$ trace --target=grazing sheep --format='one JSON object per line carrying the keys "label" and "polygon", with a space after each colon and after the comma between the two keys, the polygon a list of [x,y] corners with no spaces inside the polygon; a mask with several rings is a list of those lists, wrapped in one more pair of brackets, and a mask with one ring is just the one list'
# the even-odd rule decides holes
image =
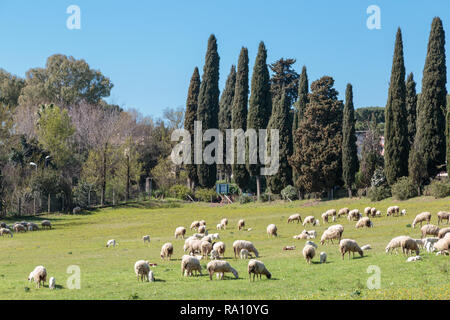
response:
{"label": "grazing sheep", "polygon": [[191,223],[190,230],[197,230],[200,225],[200,222],[198,221],[194,221]]}
{"label": "grazing sheep", "polygon": [[269,237],[271,236],[275,236],[276,238],[277,234],[277,228],[275,224],[271,224],[269,225],[268,225],[267,229],[267,233]]}
{"label": "grazing sheep", "polygon": [[401,214],[402,216],[406,216],[407,211],[405,210],[407,209],[403,209],[402,211],[401,209]]}
{"label": "grazing sheep", "polygon": [[198,227],[198,233],[206,235],[207,234],[206,231],[206,226],[202,225]]}
{"label": "grazing sheep", "polygon": [[193,234],[192,237],[193,237],[200,240],[201,239],[205,236],[205,234],[197,233]]}
{"label": "grazing sheep", "polygon": [[337,217],[338,215],[338,218],[342,216],[347,216],[350,210],[348,209],[350,208],[348,208],[344,207],[346,208],[341,208],[338,212]]}
{"label": "grazing sheep", "polygon": [[412,262],[422,260],[422,259],[421,257],[417,255],[418,256],[412,256],[408,258],[407,258],[406,262]]}
{"label": "grazing sheep", "polygon": [[111,247],[111,246],[115,247],[117,244],[118,246],[118,244],[115,239],[111,239],[107,241],[106,247]]}
{"label": "grazing sheep", "polygon": [[373,227],[373,224],[369,217],[363,217],[356,223],[355,227],[358,228],[369,227],[367,228]]}
{"label": "grazing sheep", "polygon": [[312,224],[314,226],[315,226],[317,221],[316,220],[314,216],[308,216],[304,219],[303,224],[303,226],[307,226],[305,225],[309,223]]}
{"label": "grazing sheep", "polygon": [[200,226],[205,226],[206,228],[206,224],[205,220],[200,220],[199,222]]}
{"label": "grazing sheep", "polygon": [[361,250],[366,251],[367,250],[371,250],[372,249],[370,245],[368,244],[369,245],[365,245],[361,247]]}
{"label": "grazing sheep", "polygon": [[321,215],[323,223],[326,224],[324,223],[328,223],[328,216],[326,212]]}
{"label": "grazing sheep", "polygon": [[247,259],[252,258],[252,256],[247,249],[242,249],[240,252],[240,258],[243,259]]}
{"label": "grazing sheep", "polygon": [[388,207],[387,210],[387,216],[389,216],[393,215],[393,216],[397,213],[398,213],[397,209],[399,208],[396,206],[390,206],[392,207]]}
{"label": "grazing sheep", "polygon": [[370,216],[372,207],[366,207],[364,210],[364,214],[367,216],[365,217],[369,217]]}
{"label": "grazing sheep", "polygon": [[203,257],[204,257],[208,256],[213,249],[213,244],[212,246],[211,242],[205,241],[201,241],[201,253]]}
{"label": "grazing sheep", "polygon": [[53,290],[53,288],[54,290],[56,286],[56,282],[54,277],[51,277],[49,280],[49,289]]}
{"label": "grazing sheep", "polygon": [[142,283],[143,282],[145,277],[147,282],[149,281],[148,277],[150,270],[149,262],[144,260],[140,260],[136,262],[134,266],[134,270],[137,277],[137,281],[139,281],[139,277]]}
{"label": "grazing sheep", "polygon": [[146,235],[142,237],[143,242],[145,243],[146,242],[150,243],[150,236],[148,235]]}
{"label": "grazing sheep", "polygon": [[417,256],[420,253],[419,248],[417,242],[413,239],[409,237],[401,240],[401,244],[402,252],[406,255],[415,251]]}
{"label": "grazing sheep", "polygon": [[178,227],[177,227],[174,234],[176,240],[177,239],[178,239],[180,236],[183,240],[186,233],[186,228],[182,226]]}
{"label": "grazing sheep", "polygon": [[375,217],[377,212],[377,209],[374,207],[372,207],[370,211],[370,213],[371,217]]}
{"label": "grazing sheep", "polygon": [[249,280],[251,280],[251,275],[253,272],[253,281],[255,281],[255,276],[260,278],[261,280],[261,275],[265,275],[269,280],[271,278],[271,274],[267,269],[264,264],[264,263],[258,260],[254,259],[250,260],[248,264],[248,268]]}
{"label": "grazing sheep", "polygon": [[25,232],[28,230],[21,224],[16,224],[13,226],[13,230],[16,232]]}
{"label": "grazing sheep", "polygon": [[0,224],[0,228],[6,228],[7,227],[6,223],[2,222]]}
{"label": "grazing sheep", "polygon": [[213,249],[210,254],[210,259],[212,260],[216,260],[220,258],[220,256],[217,250]]}
{"label": "grazing sheep", "polygon": [[431,253],[433,251],[433,247],[434,243],[435,243],[440,239],[435,237],[434,237],[432,238],[428,238],[422,239],[423,243],[423,245],[428,253]]}
{"label": "grazing sheep", "polygon": [[48,220],[43,220],[41,223],[41,225],[43,229],[46,228],[52,229],[52,225],[50,221]]}
{"label": "grazing sheep", "polygon": [[327,254],[325,252],[321,252],[320,255],[320,263],[326,263],[327,258]]}
{"label": "grazing sheep", "polygon": [[228,220],[227,218],[223,218],[220,223],[221,224],[223,229],[227,229],[226,228],[228,225]]}
{"label": "grazing sheep", "polygon": [[324,245],[325,241],[328,242],[330,239],[332,244],[333,244],[333,239],[338,239],[336,240],[340,241],[342,234],[341,230],[337,228],[327,228],[323,233],[321,237],[321,242],[320,240],[321,245]]}
{"label": "grazing sheep", "polygon": [[354,257],[354,253],[357,252],[359,253],[362,258],[363,256],[363,251],[359,246],[355,240],[349,239],[345,239],[341,240],[339,245],[341,254],[342,254],[342,258],[343,260],[345,255],[348,251],[349,255],[349,260],[350,258],[351,251],[353,253],[353,257]]}
{"label": "grazing sheep", "polygon": [[423,238],[427,236],[428,235],[438,236],[440,229],[439,227],[431,224],[427,224],[421,228],[421,234],[422,234],[421,238]]}
{"label": "grazing sheep", "polygon": [[233,247],[235,258],[236,259],[238,254],[239,254],[242,249],[246,249],[250,252],[254,253],[257,258],[259,256],[258,253],[257,249],[255,248],[252,242],[244,240],[237,240],[233,242]]}
{"label": "grazing sheep", "polygon": [[382,216],[382,212],[379,210],[377,210],[375,216],[376,217],[381,217]]}
{"label": "grazing sheep", "polygon": [[300,214],[294,214],[290,216],[289,217],[287,221],[288,223],[292,222],[297,221],[297,223],[302,222],[302,218],[301,218]]}
{"label": "grazing sheep", "polygon": [[358,209],[354,209],[350,211],[349,212],[347,217],[348,221],[353,221],[351,220],[358,221],[362,216]]}
{"label": "grazing sheep", "polygon": [[448,233],[442,238],[435,242],[433,246],[433,250],[437,250],[439,254],[439,252],[444,253],[444,251],[448,251],[450,248],[450,233]]}
{"label": "grazing sheep", "polygon": [[196,253],[201,253],[201,248],[202,240],[194,239],[190,239],[192,240],[186,240],[184,247],[184,251],[187,252],[192,255]]}
{"label": "grazing sheep", "polygon": [[303,255],[307,263],[310,264],[312,259],[314,258],[315,254],[315,247],[307,244],[303,249]]}
{"label": "grazing sheep", "polygon": [[11,231],[12,230],[10,230],[6,228],[0,228],[0,236],[2,236],[6,234],[9,234],[12,239],[13,235]]}
{"label": "grazing sheep", "polygon": [[154,274],[152,270],[150,270],[148,274],[148,280],[151,282],[155,282],[155,279]]}
{"label": "grazing sheep", "polygon": [[201,276],[202,275],[200,261],[196,258],[189,255],[183,255],[181,263],[181,272],[182,276],[192,276],[194,271],[195,271],[196,276],[199,272]]}
{"label": "grazing sheep", "polygon": [[385,249],[385,252],[388,253],[392,252],[395,248],[396,252],[398,248],[401,247],[401,242],[407,238],[412,239],[411,237],[407,236],[400,236],[393,238],[388,244]]}
{"label": "grazing sheep", "polygon": [[244,228],[245,226],[245,221],[242,219],[238,221],[238,230],[240,230]]}
{"label": "grazing sheep", "polygon": [[26,227],[27,227],[28,231],[35,231],[39,230],[39,228],[37,224],[31,222],[29,223],[28,223]]}
{"label": "grazing sheep", "polygon": [[230,272],[234,275],[237,280],[238,276],[238,272],[233,268],[231,266],[227,261],[219,260],[213,260],[208,263],[206,268],[209,273],[210,277],[210,281],[211,280],[214,273],[218,273],[220,274],[220,278],[222,281],[224,274],[225,273]]}
{"label": "grazing sheep", "polygon": [[202,237],[201,241],[202,240],[203,241],[207,241],[211,243],[212,243],[213,240],[211,235],[209,235]]}
{"label": "grazing sheep", "polygon": [[450,227],[445,228],[441,229],[440,230],[438,234],[438,238],[440,239],[443,238],[446,234],[450,233]]}
{"label": "grazing sheep", "polygon": [[166,258],[168,258],[170,260],[173,253],[174,248],[173,247],[172,243],[166,243],[162,246],[160,255],[163,260]]}
{"label": "grazing sheep", "polygon": [[220,240],[220,236],[219,233],[213,233],[215,234],[211,234],[210,236],[212,240]]}
{"label": "grazing sheep", "polygon": [[427,224],[429,224],[431,219],[431,213],[429,212],[423,212],[419,214],[415,217],[415,218],[412,224],[412,227],[415,228],[415,225],[419,223],[422,227],[422,222],[427,221]]}
{"label": "grazing sheep", "polygon": [[72,213],[75,214],[79,214],[81,212],[81,208],[77,206],[78,207],[73,208]]}
{"label": "grazing sheep", "polygon": [[216,225],[216,229],[219,230],[225,229],[224,228],[224,226],[223,225],[219,223],[219,224]]}
{"label": "grazing sheep", "polygon": [[46,281],[47,273],[46,268],[42,266],[37,266],[30,274],[28,278],[28,281],[35,281],[33,282],[37,283],[37,287],[39,288],[41,283],[44,285]]}
{"label": "grazing sheep", "polygon": [[224,242],[218,242],[213,245],[213,250],[216,250],[219,255],[223,257],[226,249],[226,246]]}
{"label": "grazing sheep", "polygon": [[442,224],[444,220],[447,220],[447,225],[449,222],[450,216],[450,212],[441,211],[437,213],[438,221],[438,226],[442,221]]}

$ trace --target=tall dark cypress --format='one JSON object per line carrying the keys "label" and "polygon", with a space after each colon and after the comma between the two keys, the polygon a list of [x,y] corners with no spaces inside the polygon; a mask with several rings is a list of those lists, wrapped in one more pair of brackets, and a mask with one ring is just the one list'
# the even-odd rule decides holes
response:
{"label": "tall dark cypress", "polygon": [[[208,41],[208,46],[205,59],[205,64],[203,69],[203,73],[198,100],[197,120],[202,122],[202,133],[209,129],[218,129],[219,98],[219,56],[217,50],[217,42],[215,36],[211,35]],[[215,186],[216,178],[216,164],[214,163],[209,165],[204,163],[197,166],[197,171],[199,183],[201,187],[211,188]],[[205,147],[208,143],[203,143],[203,151]]]}
{"label": "tall dark cypress", "polygon": [[[238,62],[234,98],[232,108],[232,129],[241,129],[245,132],[247,128],[247,123],[249,83],[249,66],[248,51],[244,46],[241,50]],[[235,152],[233,166],[232,164],[233,179],[241,190],[245,190],[248,186],[250,177],[245,164],[238,164],[237,162],[236,145],[235,148]]]}
{"label": "tall dark cypress", "polygon": [[185,117],[184,126],[185,130],[189,131],[191,138],[191,164],[187,164],[186,167],[188,178],[188,186],[193,190],[198,183],[197,167],[194,163],[194,122],[197,118],[198,98],[201,83],[200,78],[199,71],[197,67],[195,67],[193,74],[191,78],[187,97]]}
{"label": "tall dark cypress", "polygon": [[342,132],[343,136],[342,145],[342,158],[343,180],[348,192],[350,198],[352,195],[352,184],[354,183],[357,170],[358,172],[359,164],[357,154],[357,150],[355,130],[355,120],[353,100],[353,92],[351,84],[347,84],[344,109],[343,114],[343,121]]}
{"label": "tall dark cypress", "polygon": [[272,129],[279,130],[279,168],[276,174],[267,177],[268,185],[273,193],[278,194],[286,187],[292,184],[292,168],[287,159],[292,155],[292,137],[290,115],[290,101],[285,90],[283,92],[280,98],[276,100],[272,110],[272,114],[269,121],[268,128],[270,130]]}
{"label": "tall dark cypress", "polygon": [[444,165],[446,158],[445,126],[446,94],[447,94],[446,85],[447,78],[446,71],[445,40],[445,35],[442,23],[439,17],[435,17],[432,22],[427,51],[427,55],[423,72],[422,85],[422,91],[418,102],[417,125],[417,135],[421,144],[419,149],[423,152],[423,156],[429,177],[433,177],[441,170],[440,166]]}
{"label": "tall dark cypress", "polygon": [[411,150],[413,146],[416,132],[417,107],[417,102],[416,83],[413,78],[413,73],[409,73],[406,83],[406,104],[407,114],[408,132],[408,136],[409,150]]}
{"label": "tall dark cypress", "polygon": [[[247,122],[247,129],[254,129],[258,135],[259,129],[267,129],[267,125],[271,114],[272,108],[270,88],[270,80],[268,68],[266,61],[267,59],[267,52],[264,43],[260,41],[258,52],[253,70],[251,88],[250,104]],[[260,200],[261,186],[261,179],[260,170],[262,161],[259,156],[259,152],[256,150],[251,150],[248,152],[254,152],[258,153],[258,160],[258,164],[251,164],[247,163],[250,175],[256,177],[257,189],[257,194],[258,200]]]}
{"label": "tall dark cypress", "polygon": [[[293,125],[293,133],[292,131],[293,139],[293,153],[297,153],[299,142],[297,138],[296,132],[299,127],[299,124],[303,117],[308,101],[308,86],[309,86],[306,66],[303,66],[301,74],[299,80],[298,95],[298,99],[296,103],[295,102]],[[297,169],[293,166],[293,182],[296,187],[299,191],[300,197],[304,194],[304,188],[298,184],[298,174]]]}
{"label": "tall dark cypress", "polygon": [[399,27],[396,38],[394,54],[388,95],[388,99],[385,110],[385,173],[387,181],[390,185],[394,184],[400,177],[408,175],[408,132],[407,123],[406,100],[405,69],[404,65],[402,35]]}
{"label": "tall dark cypress", "polygon": [[447,116],[446,127],[446,142],[447,146],[446,148],[447,172],[450,177],[450,105],[448,105],[447,108],[447,113],[446,118]]}
{"label": "tall dark cypress", "polygon": [[[224,91],[222,93],[219,103],[219,128],[223,135],[223,140],[225,143],[226,131],[227,129],[231,129],[232,111],[232,106],[234,98],[235,87],[236,79],[236,69],[234,65],[233,65],[228,76],[225,87]],[[229,182],[231,178],[231,165],[226,164],[226,144],[224,143],[223,160],[223,164],[218,166],[220,171],[225,174],[227,182]]]}

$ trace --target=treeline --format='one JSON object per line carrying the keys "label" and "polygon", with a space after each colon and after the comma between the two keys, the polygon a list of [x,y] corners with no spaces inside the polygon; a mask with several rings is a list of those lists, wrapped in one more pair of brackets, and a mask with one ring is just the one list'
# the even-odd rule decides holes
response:
{"label": "treeline", "polygon": [[48,58],[45,68],[34,68],[27,71],[25,80],[0,69],[0,214],[27,214],[50,210],[67,211],[76,206],[103,205],[116,203],[140,196],[145,190],[146,178],[154,175],[153,186],[158,187],[158,177],[168,175],[158,164],[171,153],[170,135],[173,129],[182,128],[184,110],[166,109],[162,120],[145,117],[133,109],[126,111],[119,106],[106,103],[103,98],[109,96],[113,83],[99,71],[91,69],[85,61],[62,55],[54,55]]}
{"label": "treeline", "polygon": [[[272,64],[267,64],[267,52],[264,43],[260,43],[253,67],[252,79],[249,80],[249,63],[247,47],[241,49],[237,66],[232,66],[219,101],[219,58],[216,39],[213,34],[209,39],[202,78],[196,67],[189,87],[185,126],[193,134],[193,124],[195,120],[202,121],[204,131],[217,125],[223,133],[227,129],[280,129],[280,168],[274,176],[260,176],[260,165],[250,164],[242,165],[189,165],[189,187],[213,188],[216,182],[216,173],[237,184],[240,190],[256,192],[259,200],[263,192],[277,194],[289,187],[300,197],[308,195],[332,197],[336,187],[344,187],[350,196],[356,192],[390,195],[391,187],[401,179],[407,179],[408,186],[420,193],[421,188],[439,173],[446,170],[446,156],[450,157],[450,139],[449,118],[446,97],[445,35],[441,20],[437,16],[432,23],[423,75],[422,94],[416,94],[416,85],[412,72],[406,77],[403,54],[403,45],[400,27],[396,37],[387,106],[354,110],[352,85],[348,83],[345,95],[345,102],[339,99],[332,77],[325,76],[309,84],[306,66],[299,75],[292,67],[296,59],[281,59]],[[355,130],[365,131],[361,157],[357,157]],[[384,153],[381,139],[384,135]]]}

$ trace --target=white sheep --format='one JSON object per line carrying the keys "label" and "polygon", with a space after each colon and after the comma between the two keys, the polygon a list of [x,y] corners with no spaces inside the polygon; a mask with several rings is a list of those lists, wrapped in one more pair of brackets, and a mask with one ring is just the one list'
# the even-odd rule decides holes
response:
{"label": "white sheep", "polygon": [[244,240],[237,240],[233,242],[233,247],[235,258],[237,258],[237,256],[240,252],[242,249],[246,249],[250,252],[254,253],[257,258],[258,256],[258,252],[252,242]]}
{"label": "white sheep", "polygon": [[409,237],[401,240],[401,247],[404,254],[406,255],[415,251],[417,256],[420,252],[418,244],[415,240]]}
{"label": "white sheep", "polygon": [[39,289],[42,281],[43,286],[45,284],[47,276],[47,272],[45,267],[43,266],[36,266],[34,270],[29,274],[28,281],[34,281],[36,284]]}
{"label": "white sheep", "polygon": [[213,249],[210,254],[210,259],[212,260],[216,260],[220,258],[220,256],[217,250]]}
{"label": "white sheep", "polygon": [[151,282],[155,282],[155,279],[154,274],[152,270],[150,270],[148,274],[148,280]]}
{"label": "white sheep", "polygon": [[150,243],[150,235],[146,235],[142,237],[143,242],[145,243],[146,242]]}
{"label": "white sheep", "polygon": [[240,219],[238,222],[238,230],[244,229],[245,225],[245,221],[244,219]]}
{"label": "white sheep", "polygon": [[303,249],[302,253],[307,263],[310,264],[312,259],[314,258],[315,254],[315,247],[307,244]]}
{"label": "white sheep", "polygon": [[355,226],[357,229],[360,228],[366,227],[368,228],[373,227],[373,224],[369,217],[364,217],[360,219],[359,219]]}
{"label": "white sheep", "polygon": [[444,223],[444,222],[442,221],[447,220],[447,224],[449,223],[450,219],[450,212],[442,211],[441,211],[437,213],[438,221],[438,226],[441,222]]}
{"label": "white sheep", "polygon": [[271,274],[267,269],[264,264],[264,263],[258,260],[253,259],[249,261],[247,270],[249,275],[249,280],[251,280],[251,275],[253,272],[253,281],[255,281],[255,276],[260,278],[261,280],[261,275],[266,275],[267,279],[271,279]]}
{"label": "white sheep", "polygon": [[309,224],[316,225],[316,221],[317,221],[314,216],[307,216],[303,221],[303,226],[306,226],[306,224],[311,223]]}
{"label": "white sheep", "polygon": [[184,251],[189,253],[190,254],[201,253],[201,246],[203,241],[201,240],[196,239],[193,239],[186,241],[183,250],[184,248]]}
{"label": "white sheep", "polygon": [[367,250],[371,250],[372,249],[371,245],[368,244],[363,246],[362,245],[361,250],[366,251]]}
{"label": "white sheep", "polygon": [[112,247],[110,246],[115,247],[117,244],[118,246],[118,244],[115,239],[111,239],[107,241],[106,247]]}
{"label": "white sheep", "polygon": [[216,229],[219,230],[221,230],[225,227],[223,225],[219,223],[219,224],[216,225]]}
{"label": "white sheep", "polygon": [[290,216],[289,217],[287,221],[288,223],[292,222],[297,221],[297,223],[302,222],[302,218],[301,218],[300,214],[294,214]]}
{"label": "white sheep", "polygon": [[11,231],[12,230],[10,230],[6,228],[0,228],[0,236],[2,236],[6,234],[9,234],[12,239],[13,235]]}
{"label": "white sheep", "polygon": [[176,240],[177,239],[181,237],[183,240],[186,233],[186,228],[182,226],[178,227],[177,227],[174,234]]}
{"label": "white sheep", "polygon": [[355,240],[351,239],[342,239],[339,244],[340,251],[342,255],[342,258],[343,260],[345,255],[348,251],[349,255],[349,260],[350,258],[350,254],[353,253],[353,257],[354,257],[354,253],[357,252],[359,253],[362,258],[363,256],[363,251],[359,246]]}
{"label": "white sheep", "polygon": [[277,228],[275,224],[271,224],[267,226],[267,234],[270,238],[270,236],[275,236],[276,238],[277,234]]}
{"label": "white sheep", "polygon": [[423,238],[427,236],[428,235],[438,236],[440,229],[438,226],[430,224],[428,224],[426,225],[421,227],[421,238]]}
{"label": "white sheep", "polygon": [[396,252],[398,248],[401,247],[401,243],[404,239],[409,238],[411,238],[408,236],[400,236],[393,238],[388,244],[385,249],[386,253],[389,253],[392,252],[395,248]]}
{"label": "white sheep", "polygon": [[350,210],[349,209],[349,208],[344,207],[346,208],[341,208],[338,212],[337,216],[339,217],[343,216],[347,216]]}
{"label": "white sheep", "polygon": [[194,221],[191,223],[190,230],[197,230],[200,225],[200,222],[198,221]]}
{"label": "white sheep", "polygon": [[429,224],[431,219],[431,213],[429,212],[423,212],[419,214],[415,217],[415,218],[412,224],[412,227],[415,228],[415,225],[419,223],[422,227],[422,222],[427,221],[427,224]]}
{"label": "white sheep", "polygon": [[321,252],[320,255],[320,263],[326,263],[327,258],[327,254],[325,252]]}
{"label": "white sheep", "polygon": [[202,234],[207,235],[206,228],[206,226],[204,225],[200,225],[198,228],[198,233]]}
{"label": "white sheep", "polygon": [[228,225],[228,220],[227,218],[223,218],[220,223],[222,227],[222,229],[226,229],[226,228]]}
{"label": "white sheep", "polygon": [[446,227],[448,228],[443,228],[439,230],[438,234],[438,238],[440,239],[445,237],[446,234],[450,233],[450,227]]}
{"label": "white sheep", "polygon": [[324,245],[325,241],[328,242],[328,240],[331,240],[331,243],[333,243],[333,239],[340,241],[342,234],[340,230],[336,228],[328,228],[328,229],[324,231],[321,237],[321,242],[320,240],[321,245]]}
{"label": "white sheep", "polygon": [[174,248],[173,247],[172,243],[166,243],[162,246],[160,255],[163,260],[166,258],[168,258],[170,260],[173,253]]}
{"label": "white sheep", "polygon": [[247,259],[252,258],[252,256],[247,249],[242,249],[240,252],[240,258],[243,259]]}
{"label": "white sheep", "polygon": [[316,250],[318,248],[317,244],[316,244],[312,241],[308,241],[304,244],[306,245],[310,245],[314,247]]}
{"label": "white sheep", "polygon": [[213,250],[217,251],[218,255],[223,257],[226,249],[226,246],[224,242],[216,242],[213,246]]}
{"label": "white sheep", "polygon": [[349,212],[347,217],[348,221],[353,221],[351,220],[358,221],[362,216],[358,209],[354,209],[350,211]]}
{"label": "white sheep", "polygon": [[137,277],[137,281],[139,281],[139,277],[142,283],[143,282],[145,278],[147,282],[149,281],[148,277],[150,269],[149,262],[144,260],[140,260],[136,262],[134,266],[134,270]]}
{"label": "white sheep", "polygon": [[401,209],[401,214],[402,216],[406,216],[407,211],[405,210],[407,209],[403,209],[402,211]]}
{"label": "white sheep", "polygon": [[54,277],[51,277],[49,280],[49,289],[53,290],[53,288],[54,290],[56,286],[56,282]]}
{"label": "white sheep", "polygon": [[220,274],[220,278],[222,281],[224,274],[225,273],[230,272],[234,275],[237,280],[238,276],[238,272],[233,268],[231,266],[227,261],[219,260],[213,260],[208,263],[206,268],[210,276],[210,280],[212,280],[212,277],[214,273],[218,273]]}
{"label": "white sheep", "polygon": [[421,260],[423,259],[419,256],[412,256],[408,258],[407,258],[406,262],[412,262]]}
{"label": "white sheep", "polygon": [[181,263],[181,274],[185,276],[191,276],[194,270],[197,275],[197,271],[198,272],[202,275],[200,262],[197,258],[187,255],[183,255]]}

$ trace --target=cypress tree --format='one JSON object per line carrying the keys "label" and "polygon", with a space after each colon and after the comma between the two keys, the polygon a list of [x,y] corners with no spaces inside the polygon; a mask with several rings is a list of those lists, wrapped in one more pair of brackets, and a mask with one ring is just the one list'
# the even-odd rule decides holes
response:
{"label": "cypress tree", "polygon": [[290,164],[295,167],[299,175],[297,184],[304,187],[305,191],[309,193],[320,192],[327,190],[330,198],[332,197],[332,188],[340,183],[342,178],[342,129],[343,107],[342,101],[337,99],[338,93],[333,87],[334,81],[332,77],[325,76],[320,79],[313,82],[311,86],[311,92],[309,95],[309,102],[301,120],[295,135],[298,142],[299,141],[297,150],[289,160]]}
{"label": "cypress tree", "polygon": [[447,106],[447,110],[446,133],[446,140],[447,146],[446,150],[447,156],[447,172],[450,177],[450,105]]}
{"label": "cypress tree", "polygon": [[396,39],[395,46],[388,98],[385,110],[385,173],[388,184],[391,185],[395,183],[399,177],[408,176],[408,131],[407,124],[406,101],[405,69],[404,65],[402,37],[400,28],[398,28]]}
{"label": "cypress tree", "polygon": [[280,98],[275,102],[269,122],[268,126],[269,134],[271,129],[279,130],[279,167],[278,172],[274,175],[267,177],[268,182],[271,192],[278,194],[286,187],[292,184],[292,168],[287,160],[292,154],[292,137],[290,115],[290,103],[285,90]]}
{"label": "cypress tree", "polygon": [[[294,111],[293,128],[293,153],[295,153],[298,148],[299,143],[297,140],[296,131],[299,126],[299,122],[302,120],[305,109],[306,111],[306,106],[308,102],[308,79],[306,66],[303,66],[299,81],[298,91],[298,99],[295,105]],[[295,185],[299,192],[299,198],[301,198],[304,191],[303,187],[297,183],[298,179],[298,175],[297,171],[295,167],[293,167],[293,181]]]}
{"label": "cypress tree", "polygon": [[413,78],[413,73],[409,73],[406,84],[406,106],[407,112],[408,134],[408,141],[410,151],[413,146],[416,130],[417,106],[416,83]]}
{"label": "cypress tree", "polygon": [[[236,78],[234,97],[232,108],[232,129],[241,129],[245,132],[247,128],[247,122],[249,83],[249,67],[248,50],[244,46],[241,50],[238,62],[238,66]],[[246,189],[248,185],[250,177],[245,164],[237,164],[237,155],[235,154],[234,157],[234,161],[232,166],[233,178],[235,182],[241,190],[241,191]],[[235,147],[235,153],[237,149]]]}
{"label": "cypress tree", "polygon": [[355,120],[353,100],[353,92],[351,84],[347,84],[345,102],[343,115],[342,138],[342,159],[343,179],[344,183],[347,188],[349,197],[353,196],[352,195],[351,189],[354,182],[356,173],[359,167],[357,152],[355,129]]}
{"label": "cypress tree", "polygon": [[197,118],[198,98],[201,83],[200,78],[199,71],[197,67],[195,67],[193,74],[191,78],[187,97],[185,117],[184,126],[185,130],[189,131],[191,138],[191,164],[187,164],[186,167],[188,178],[188,186],[193,190],[198,183],[197,167],[194,163],[194,122]]}
{"label": "cypress tree", "polygon": [[[266,63],[267,53],[264,43],[260,42],[252,76],[251,89],[250,105],[247,122],[247,129],[254,129],[258,135],[259,129],[267,129],[267,125],[272,111],[272,106],[270,88],[270,80],[268,68]],[[258,202],[260,199],[261,179],[260,172],[261,164],[262,162],[258,154],[258,164],[251,164],[247,163],[250,175],[256,177],[257,189]],[[249,151],[258,153],[257,150],[253,150]]]}
{"label": "cypress tree", "polygon": [[[219,98],[219,56],[217,50],[217,42],[215,36],[211,35],[208,41],[208,46],[205,59],[205,64],[203,70],[203,74],[199,94],[198,101],[197,120],[202,122],[202,134],[209,129],[218,129]],[[216,163],[212,164],[201,164],[197,166],[197,173],[200,186],[207,188],[211,188],[215,186],[216,178]],[[203,143],[203,147],[202,150],[204,150],[206,143]]]}
{"label": "cypress tree", "polygon": [[[221,96],[219,103],[219,128],[223,135],[225,142],[226,132],[227,129],[231,129],[232,111],[232,106],[234,98],[235,87],[236,79],[236,69],[234,65],[233,65],[228,76],[226,83],[225,88]],[[221,171],[225,174],[227,182],[229,182],[231,178],[231,165],[226,164],[226,146],[224,142],[223,160],[223,164],[218,166]]]}
{"label": "cypress tree", "polygon": [[446,70],[445,43],[445,36],[441,19],[435,16],[432,23],[427,50],[427,55],[423,72],[422,89],[418,104],[417,123],[417,136],[421,145],[419,149],[423,152],[423,156],[429,177],[433,177],[440,171],[440,167],[445,163],[446,144],[445,139],[445,128],[446,92],[446,83],[447,79]]}

